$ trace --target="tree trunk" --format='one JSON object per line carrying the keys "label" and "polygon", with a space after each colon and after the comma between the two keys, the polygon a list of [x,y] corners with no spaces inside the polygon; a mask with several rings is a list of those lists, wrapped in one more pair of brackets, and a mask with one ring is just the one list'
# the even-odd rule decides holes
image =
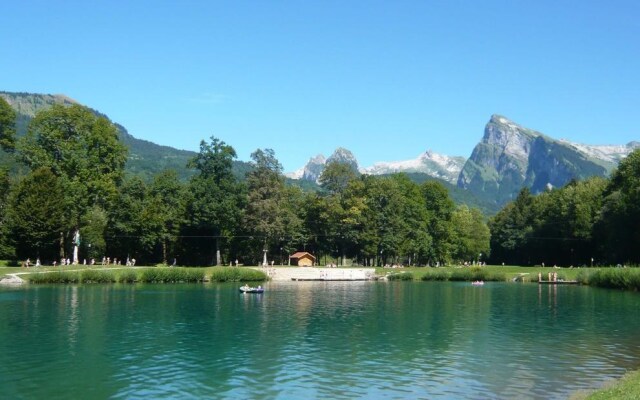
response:
{"label": "tree trunk", "polygon": [[167,259],[167,247],[166,240],[163,239],[162,244],[163,263],[164,265],[168,264]]}
{"label": "tree trunk", "polygon": [[60,257],[61,259],[65,258],[64,243],[64,236],[63,232],[60,232]]}

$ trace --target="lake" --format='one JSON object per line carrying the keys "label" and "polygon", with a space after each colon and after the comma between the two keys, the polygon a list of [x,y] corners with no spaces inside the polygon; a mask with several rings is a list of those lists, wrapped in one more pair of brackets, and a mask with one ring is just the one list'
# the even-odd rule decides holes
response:
{"label": "lake", "polygon": [[564,398],[578,389],[593,388],[640,366],[640,296],[636,293],[572,286],[496,283],[475,287],[467,283],[429,282],[271,282],[263,295],[238,293],[238,284],[29,286],[18,288],[0,288],[0,395],[4,398],[115,398],[281,398],[406,398],[537,399]]}

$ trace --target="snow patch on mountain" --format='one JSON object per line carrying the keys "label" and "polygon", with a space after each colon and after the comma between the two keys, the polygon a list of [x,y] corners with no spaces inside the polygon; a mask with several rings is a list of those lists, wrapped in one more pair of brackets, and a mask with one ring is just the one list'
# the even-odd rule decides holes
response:
{"label": "snow patch on mountain", "polygon": [[373,175],[378,175],[404,172],[409,173],[413,172],[418,173],[424,173],[434,177],[442,179],[452,183],[456,182],[459,174],[466,160],[462,157],[453,157],[436,153],[429,150],[414,159],[401,161],[379,162],[360,171],[363,173]]}
{"label": "snow patch on mountain", "polygon": [[559,141],[574,148],[590,157],[600,160],[613,163],[617,163],[631,153],[635,149],[640,147],[640,142],[631,142],[625,145],[588,145],[569,141],[561,138]]}

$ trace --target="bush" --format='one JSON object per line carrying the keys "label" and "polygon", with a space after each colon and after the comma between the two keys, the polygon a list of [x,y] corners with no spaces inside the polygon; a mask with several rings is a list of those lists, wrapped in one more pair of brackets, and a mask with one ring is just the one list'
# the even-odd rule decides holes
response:
{"label": "bush", "polygon": [[421,277],[422,282],[423,281],[445,281],[449,280],[450,276],[449,272],[445,270],[440,269],[436,269],[436,270],[429,271]]}
{"label": "bush", "polygon": [[80,273],[72,271],[56,271],[54,272],[33,274],[28,277],[30,283],[39,284],[57,283],[68,284],[80,283]]}
{"label": "bush", "polygon": [[138,281],[138,279],[137,272],[134,270],[127,269],[123,270],[120,270],[117,275],[116,281],[119,283],[134,283]]}
{"label": "bush", "polygon": [[81,271],[80,276],[80,283],[115,283],[116,281],[115,274],[111,271],[104,271],[92,269]]}
{"label": "bush", "polygon": [[224,267],[214,269],[210,278],[210,281],[215,282],[258,282],[267,280],[267,276],[264,272],[249,268]]}
{"label": "bush", "polygon": [[398,280],[401,281],[411,281],[415,278],[411,272],[404,272],[402,273],[394,273],[387,275],[387,279],[390,281],[394,281]]}
{"label": "bush", "polygon": [[622,269],[614,268],[610,268],[606,269],[601,269],[591,273],[587,272],[581,273],[577,276],[581,283],[585,283],[589,285],[599,287],[632,290],[640,290],[640,270],[626,268]]}
{"label": "bush", "polygon": [[154,268],[144,269],[141,274],[138,280],[145,283],[164,283],[195,282],[200,282],[204,281],[204,271],[201,269],[175,267],[156,267]]}

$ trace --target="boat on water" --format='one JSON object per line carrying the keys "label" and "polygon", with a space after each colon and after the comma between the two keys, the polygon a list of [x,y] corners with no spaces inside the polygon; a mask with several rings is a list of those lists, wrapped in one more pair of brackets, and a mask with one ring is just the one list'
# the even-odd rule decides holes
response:
{"label": "boat on water", "polygon": [[239,288],[239,290],[240,292],[245,293],[264,293],[264,288],[260,287],[262,286],[255,287],[251,287],[247,285],[245,285]]}
{"label": "boat on water", "polygon": [[473,280],[472,285],[476,286],[480,286],[484,285],[484,281],[478,280],[480,281],[474,281]]}

